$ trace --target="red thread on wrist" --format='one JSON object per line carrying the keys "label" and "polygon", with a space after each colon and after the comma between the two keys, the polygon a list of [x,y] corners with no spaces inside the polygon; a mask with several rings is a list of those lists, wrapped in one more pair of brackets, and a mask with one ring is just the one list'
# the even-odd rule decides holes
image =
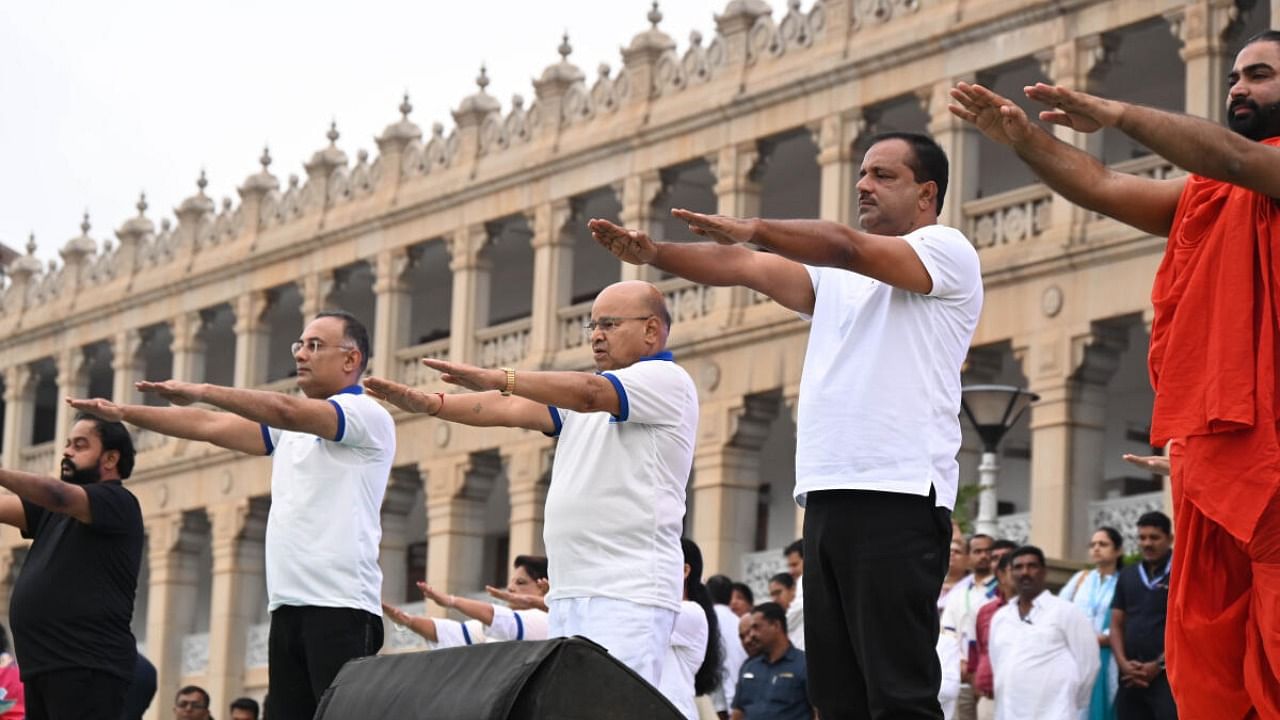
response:
{"label": "red thread on wrist", "polygon": [[444,402],[444,393],[440,392],[436,392],[435,394],[439,399],[440,403],[437,409],[434,413],[427,413],[431,416],[436,416],[442,411]]}

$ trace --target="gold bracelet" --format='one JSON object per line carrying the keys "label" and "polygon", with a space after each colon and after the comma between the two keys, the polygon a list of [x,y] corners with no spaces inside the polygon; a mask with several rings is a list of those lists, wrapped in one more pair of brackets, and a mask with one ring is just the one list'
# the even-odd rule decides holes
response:
{"label": "gold bracelet", "polygon": [[506,383],[505,387],[501,392],[501,396],[509,396],[513,394],[516,384],[516,372],[513,368],[505,367],[501,369],[506,373]]}

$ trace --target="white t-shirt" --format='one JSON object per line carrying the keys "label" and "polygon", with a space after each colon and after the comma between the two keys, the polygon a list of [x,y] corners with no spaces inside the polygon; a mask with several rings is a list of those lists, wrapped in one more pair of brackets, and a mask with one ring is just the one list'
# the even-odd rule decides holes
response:
{"label": "white t-shirt", "polygon": [[548,639],[548,613],[539,609],[515,610],[505,606],[495,605],[493,621],[486,630],[487,641],[529,640],[534,641]]}
{"label": "white t-shirt", "polygon": [[786,610],[788,637],[794,647],[800,650],[805,650],[803,595],[803,576],[796,578],[795,592],[792,600]]}
{"label": "white t-shirt", "polygon": [[544,537],[551,589],[546,601],[586,597],[604,597],[678,611],[681,604],[684,561],[680,543],[685,507],[685,490],[691,468],[698,416],[696,387],[686,371],[671,361],[671,353],[664,352],[622,369],[603,373],[614,385],[620,399],[620,414],[574,412],[551,407],[559,438],[544,514]]}
{"label": "white t-shirt", "polygon": [[983,290],[978,255],[959,230],[934,224],[904,235],[933,280],[929,295],[913,293],[844,269],[808,267],[816,298],[799,391],[796,463],[796,500],[803,506],[807,492],[836,489],[876,490],[926,496],[936,487],[937,506],[954,507],[958,482],[957,452],[960,446],[960,371],[981,312]]}
{"label": "white t-shirt", "polygon": [[355,608],[380,616],[382,575],[378,561],[381,532],[381,507],[396,447],[394,423],[388,411],[353,385],[328,399],[338,413],[338,431],[335,439],[262,426],[264,443],[273,460],[271,498],[265,541],[266,580],[270,611],[284,605]]}
{"label": "white t-shirt", "polygon": [[705,658],[709,636],[709,628],[705,611],[696,602],[682,601],[673,632],[663,663],[658,690],[678,708],[685,717],[691,720],[698,720],[699,716],[695,704],[695,677]]}
{"label": "white t-shirt", "polygon": [[737,634],[739,619],[727,605],[716,604],[712,607],[716,613],[722,650],[722,683],[712,694],[713,708],[718,712],[731,712],[737,678],[742,664],[746,661],[747,655]]}
{"label": "white t-shirt", "polygon": [[997,610],[991,621],[989,649],[994,678],[995,720],[1075,720],[1088,704],[1100,665],[1100,652],[1092,622],[1079,608],[1046,590],[1033,600],[1030,613],[1023,619],[1016,598]]}

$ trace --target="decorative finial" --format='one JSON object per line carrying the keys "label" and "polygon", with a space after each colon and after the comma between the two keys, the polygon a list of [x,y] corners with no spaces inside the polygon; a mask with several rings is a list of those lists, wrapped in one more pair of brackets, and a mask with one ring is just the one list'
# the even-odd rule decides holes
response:
{"label": "decorative finial", "polygon": [[799,12],[801,7],[801,0],[789,0],[788,4],[791,11],[794,12]]}
{"label": "decorative finial", "polygon": [[695,29],[690,34],[690,42],[692,46],[696,47],[700,46],[703,38],[701,32]]}
{"label": "decorative finial", "polygon": [[28,241],[25,247],[29,256],[34,256],[37,248],[36,242],[34,238],[34,232],[30,232]]}
{"label": "decorative finial", "polygon": [[651,9],[647,15],[647,18],[652,25],[655,30],[663,18],[663,16],[659,9],[659,5],[658,0],[653,0]]}
{"label": "decorative finial", "polygon": [[365,164],[368,159],[368,151],[364,149],[359,149],[357,153],[357,160],[359,164]]}
{"label": "decorative finial", "polygon": [[139,217],[143,217],[148,207],[146,200],[145,192],[140,192],[139,200],[135,206],[139,213]]}
{"label": "decorative finial", "polygon": [[608,79],[611,73],[611,69],[608,63],[603,62],[599,64],[597,69],[599,77],[603,79]]}
{"label": "decorative finial", "polygon": [[491,83],[487,75],[487,67],[482,63],[479,74],[475,81],[481,92],[485,92],[485,88]]}
{"label": "decorative finial", "polygon": [[299,176],[296,174],[291,174],[289,177],[289,186],[292,188],[296,188],[299,184]]}
{"label": "decorative finial", "polygon": [[331,120],[331,125],[329,130],[326,134],[326,136],[329,140],[332,146],[336,145],[336,141],[340,136],[340,135],[336,128],[336,119]]}
{"label": "decorative finial", "polygon": [[196,184],[197,184],[200,194],[204,195],[204,191],[208,184],[206,173],[205,169],[202,168],[198,179]]}
{"label": "decorative finial", "polygon": [[270,155],[268,146],[264,145],[264,148],[262,154],[259,159],[259,162],[262,168],[263,173],[267,172],[270,164],[272,163],[272,159]]}
{"label": "decorative finial", "polygon": [[166,217],[161,219],[160,227],[162,233],[166,233],[170,231],[172,227],[172,223],[170,219]]}
{"label": "decorative finial", "polygon": [[223,196],[222,201],[222,206],[223,212],[229,212],[232,207],[232,201],[230,197]]}
{"label": "decorative finial", "polygon": [[89,220],[89,214],[87,208],[83,214],[82,223],[80,224],[80,228],[82,232],[82,236],[87,236],[89,231],[91,227]]}
{"label": "decorative finial", "polygon": [[524,99],[522,95],[518,93],[512,95],[512,103],[513,109],[522,109],[524,104]]}
{"label": "decorative finial", "polygon": [[108,237],[103,240],[103,254],[110,254],[114,247],[112,240]]}
{"label": "decorative finial", "polygon": [[399,107],[399,110],[402,114],[402,118],[406,121],[413,108],[409,99],[409,95],[406,90],[403,96],[403,100]]}
{"label": "decorative finial", "polygon": [[562,58],[562,62],[567,62],[568,58],[572,52],[572,47],[569,42],[569,37],[566,29],[562,37],[562,41],[558,48],[558,52]]}
{"label": "decorative finial", "polygon": [[434,137],[443,137],[444,128],[443,124],[439,122],[435,122],[432,126],[432,133]]}

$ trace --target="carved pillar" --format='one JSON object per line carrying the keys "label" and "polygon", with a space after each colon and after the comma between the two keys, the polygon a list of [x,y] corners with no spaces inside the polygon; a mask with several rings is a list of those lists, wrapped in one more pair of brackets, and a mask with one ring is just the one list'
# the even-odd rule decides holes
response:
{"label": "carved pillar", "polygon": [[5,468],[21,468],[20,449],[30,444],[31,434],[33,402],[31,383],[31,368],[26,364],[9,367],[4,370],[5,388],[4,392],[5,412],[3,431],[3,456],[0,460]]}
{"label": "carved pillar", "polygon": [[[663,188],[663,184],[660,172],[655,169],[624,178],[620,194],[622,209],[620,215],[621,222],[624,227],[648,233],[656,240],[665,240],[660,225],[655,224],[653,203]],[[658,278],[658,272],[650,266],[640,266],[622,263],[621,280],[644,280],[652,282]]]}
{"label": "carved pillar", "polygon": [[251,291],[237,299],[235,309],[236,318],[234,328],[236,335],[234,385],[242,388],[253,387],[264,382],[267,367],[270,336],[269,328],[263,320],[263,316],[269,304],[268,294],[263,291]]}
{"label": "carved pillar", "polygon": [[1104,468],[1105,420],[1108,382],[1114,374],[1127,343],[1127,329],[1095,322],[1089,332],[1074,334],[1066,330],[1044,335],[1028,348],[1030,390],[1040,395],[1040,401],[1032,406],[1030,414],[1031,446],[1031,541],[1051,557],[1083,559],[1090,531],[1088,515],[1089,502],[1098,494]]}
{"label": "carved pillar", "polygon": [[951,77],[921,89],[918,96],[923,110],[929,115],[928,132],[948,156],[950,171],[950,179],[939,220],[941,224],[964,230],[965,226],[964,203],[977,197],[980,170],[978,155],[981,136],[975,127],[953,115],[948,109],[950,98],[949,91],[958,81],[973,81],[972,77]]}
{"label": "carved pillar", "polygon": [[502,470],[502,460],[495,452],[473,453],[462,462],[442,463],[428,470],[428,486],[426,506],[428,519],[428,555],[427,570],[428,582],[434,587],[453,593],[476,591],[482,586],[482,567],[485,503],[498,475]]}
{"label": "carved pillar", "polygon": [[507,459],[511,513],[509,535],[509,553],[512,558],[522,554],[544,555],[543,528],[546,495],[549,485],[554,445],[548,441],[523,448]]}
{"label": "carved pillar", "polygon": [[304,278],[302,289],[302,300],[301,313],[304,326],[319,313],[326,310],[332,309],[330,298],[335,288],[336,280],[333,270],[326,270],[308,275]]}
{"label": "carved pillar", "polygon": [[548,367],[559,345],[559,309],[570,305],[573,279],[573,238],[565,229],[572,215],[571,201],[563,199],[538,205],[533,218],[534,279],[531,326],[530,357],[536,367]]}
{"label": "carved pillar", "polygon": [[[723,147],[709,162],[716,179],[714,190],[717,197],[717,213],[738,217],[757,217],[760,213],[760,203],[762,188],[757,176],[761,159],[758,144],[754,141]],[[713,313],[719,316],[720,327],[729,327],[737,324],[742,309],[750,305],[753,292],[744,286],[713,287]]]}
{"label": "carved pillar", "polygon": [[404,280],[404,274],[410,263],[408,248],[397,248],[379,253],[376,260],[374,291],[376,296],[371,367],[373,374],[383,377],[394,377],[396,372],[395,352],[409,345],[411,297],[408,287]]}
{"label": "carved pillar", "polygon": [[173,361],[173,379],[188,382],[203,382],[205,377],[205,343],[201,336],[204,322],[199,311],[180,313],[171,323],[173,339],[172,347]]}
{"label": "carved pillar", "polygon": [[143,365],[139,353],[142,343],[141,333],[134,328],[118,332],[112,340],[112,364],[113,378],[112,397],[114,402],[122,404],[137,404],[141,398],[134,385],[142,376]]}
{"label": "carved pillar", "polygon": [[737,575],[743,553],[754,551],[752,540],[756,534],[757,508],[759,501],[759,452],[780,409],[780,399],[773,395],[754,395],[743,398],[741,405],[710,410],[705,415],[693,464],[693,488],[694,498],[693,537],[702,550],[707,574]]}
{"label": "carved pillar", "polygon": [[406,529],[409,514],[413,508],[413,503],[418,491],[422,486],[423,478],[416,465],[393,468],[386,490],[381,510],[382,535],[380,543],[379,563],[383,574],[382,600],[390,604],[399,604],[405,601],[404,592],[408,586],[407,569],[407,549],[409,542]]}
{"label": "carved pillar", "polygon": [[210,609],[209,659],[206,674],[206,689],[214,698],[234,698],[244,693],[244,665],[248,628],[257,621],[266,591],[265,584],[264,539],[270,499],[263,498],[242,498],[230,504],[209,508],[212,519],[212,583]]}
{"label": "carved pillar", "polygon": [[84,397],[87,391],[87,380],[85,370],[85,357],[83,347],[65,348],[58,358],[57,367],[58,401],[56,409],[56,421],[54,446],[60,452],[64,446],[76,411],[61,400],[66,397]]}
{"label": "carved pillar", "polygon": [[1191,0],[1185,6],[1164,14],[1169,27],[1182,46],[1178,53],[1187,67],[1186,112],[1220,123],[1225,119],[1227,96],[1227,77],[1234,59],[1231,55],[1228,46],[1243,25],[1240,7],[1236,0]]}
{"label": "carved pillar", "polygon": [[853,148],[854,144],[867,128],[866,120],[860,111],[847,111],[826,116],[820,123],[809,128],[812,137],[819,150],[817,159],[821,173],[819,218],[840,223],[853,227],[856,223],[854,198],[857,176]]}
{"label": "carved pillar", "polygon": [[487,325],[489,312],[491,262],[484,251],[489,239],[487,228],[482,223],[465,226],[446,238],[450,255],[450,269],[453,273],[451,313],[450,361],[468,363],[473,362],[476,356],[476,331]]}
{"label": "carved pillar", "polygon": [[176,688],[181,686],[182,642],[184,635],[191,631],[196,604],[198,552],[207,542],[207,519],[201,514],[177,512],[169,515],[147,519],[149,578],[147,618],[148,659],[157,667],[157,688]]}

